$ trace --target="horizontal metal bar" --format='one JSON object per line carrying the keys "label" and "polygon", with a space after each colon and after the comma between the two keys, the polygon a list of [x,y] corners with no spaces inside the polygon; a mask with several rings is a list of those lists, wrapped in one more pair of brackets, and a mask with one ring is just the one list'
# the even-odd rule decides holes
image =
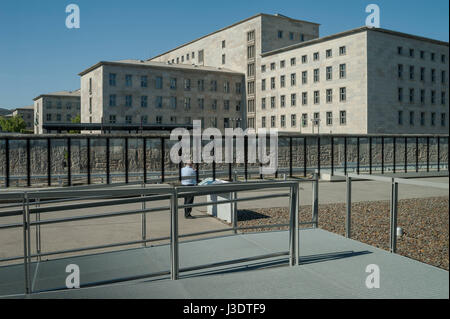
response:
{"label": "horizontal metal bar", "polygon": [[23,227],[23,223],[13,223],[15,224],[10,224],[0,225],[0,229],[4,229],[17,228]]}
{"label": "horizontal metal bar", "polygon": [[267,189],[281,187],[292,187],[298,184],[297,182],[289,181],[273,181],[269,182],[264,181],[260,182],[240,183],[233,183],[219,184],[200,186],[186,186],[177,188],[179,193],[180,197],[184,194],[188,193],[199,194],[206,193],[210,194],[217,193],[223,193],[239,191],[250,190]]}
{"label": "horizontal metal bar", "polygon": [[227,228],[225,229],[221,229],[206,231],[194,233],[184,234],[178,236],[179,238],[183,238],[196,236],[208,234],[219,233],[223,232],[232,231],[235,229],[231,228]]}
{"label": "horizontal metal bar", "polygon": [[104,214],[89,215],[83,216],[72,217],[39,221],[33,221],[29,223],[32,226],[39,225],[52,224],[70,222],[83,220],[98,219],[110,217],[114,217],[121,216],[138,214],[155,212],[171,210],[169,206],[165,207],[160,207],[142,210],[143,209],[127,211],[110,213]]}
{"label": "horizontal metal bar", "polygon": [[188,208],[207,206],[211,206],[221,204],[231,203],[238,202],[252,201],[257,200],[271,198],[288,197],[291,195],[287,193],[282,194],[266,195],[250,197],[240,198],[235,199],[223,200],[208,202],[196,203],[192,204],[180,205],[178,207],[179,209]]}
{"label": "horizontal metal bar", "polygon": [[449,190],[449,184],[447,183],[440,183],[425,181],[413,180],[401,178],[395,178],[394,181],[395,182],[399,184],[406,184],[424,187],[436,188]]}
{"label": "horizontal metal bar", "polygon": [[0,200],[23,200],[24,194],[23,196],[23,192],[3,192],[1,193],[0,194]]}
{"label": "horizontal metal bar", "polygon": [[364,179],[376,181],[387,182],[392,182],[392,177],[383,176],[371,175],[358,174],[352,173],[348,173],[348,176],[355,180],[360,179]]}

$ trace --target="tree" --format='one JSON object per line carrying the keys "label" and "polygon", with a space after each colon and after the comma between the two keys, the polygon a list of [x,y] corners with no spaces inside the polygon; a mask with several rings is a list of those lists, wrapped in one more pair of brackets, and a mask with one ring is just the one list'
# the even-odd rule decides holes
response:
{"label": "tree", "polygon": [[0,124],[2,131],[6,132],[17,133],[25,133],[26,131],[26,124],[22,117],[18,115],[15,116],[7,118],[3,117],[0,117]]}
{"label": "tree", "polygon": [[[81,119],[80,115],[77,115],[76,117],[71,120],[71,123],[75,124],[79,124],[81,123]],[[78,130],[71,130],[70,129],[69,134],[79,134],[82,132]]]}

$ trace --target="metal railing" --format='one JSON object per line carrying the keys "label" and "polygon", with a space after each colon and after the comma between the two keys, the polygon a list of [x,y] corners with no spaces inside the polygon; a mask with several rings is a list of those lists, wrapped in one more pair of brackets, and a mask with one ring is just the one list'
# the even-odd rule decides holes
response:
{"label": "metal railing", "polygon": [[[169,135],[75,135],[22,136],[8,136],[0,138],[0,160],[4,162],[3,174],[0,174],[0,179],[5,187],[10,187],[13,180],[24,182],[24,186],[32,186],[32,180],[40,180],[51,186],[55,179],[66,182],[69,187],[75,180],[83,178],[85,184],[91,184],[95,182],[110,184],[113,178],[120,178],[126,183],[137,176],[142,176],[145,183],[152,179],[161,183],[181,177],[181,166],[169,168],[166,162],[170,140]],[[282,170],[292,177],[296,174],[306,176],[309,169],[315,169],[320,173],[321,169],[329,169],[332,175],[337,171],[374,174],[373,173],[423,171],[448,169],[448,135],[343,135],[279,134],[279,145],[283,144],[287,151],[285,165],[275,173],[275,178]],[[239,166],[224,163],[223,168],[216,169],[217,163],[213,163],[207,173],[214,179],[220,174],[232,180],[233,171],[236,171],[247,180],[252,169],[248,159],[248,137],[244,141],[244,162]],[[36,142],[41,142],[45,152],[41,160],[45,162],[45,169],[36,174],[32,173],[32,145]],[[113,172],[111,155],[115,154],[110,143],[114,140],[120,141],[123,160],[123,167],[120,172]],[[11,172],[11,155],[13,143],[23,143],[19,148],[23,150],[23,167],[15,168],[14,172],[20,171],[20,175]],[[92,144],[96,141],[103,141],[103,145],[95,148],[105,154],[102,171],[93,168],[93,160],[94,148]],[[74,173],[72,165],[75,158],[71,157],[77,140],[79,152],[83,149],[85,163],[79,167],[80,173]],[[140,171],[133,171],[129,164],[130,154],[134,151],[143,153],[136,163]],[[57,159],[53,157],[52,147],[61,147],[65,155]],[[58,173],[52,171],[57,161],[65,163]],[[158,157],[150,160],[148,156],[148,150],[157,151]],[[131,141],[139,142],[141,146],[130,149]],[[201,167],[203,172],[208,167]],[[155,168],[156,161],[159,167]],[[59,146],[55,145],[58,140]],[[259,174],[262,180],[263,175]]]}
{"label": "metal railing", "polygon": [[[183,272],[260,259],[288,255],[290,266],[299,265],[299,182],[313,182],[315,191],[313,197],[312,220],[300,223],[304,225],[312,225],[317,228],[318,218],[318,208],[317,204],[318,192],[318,179],[317,174],[314,180],[234,183],[187,187],[175,187],[167,185],[156,185],[149,187],[143,183],[141,187],[113,187],[89,186],[57,189],[53,190],[0,193],[0,200],[16,201],[16,204],[7,205],[6,208],[14,208],[21,204],[22,209],[18,209],[0,212],[0,217],[22,216],[22,222],[17,222],[12,224],[0,225],[0,231],[5,229],[22,228],[23,236],[23,256],[11,257],[0,260],[0,262],[19,260],[23,260],[24,268],[25,294],[33,293],[31,282],[31,265],[34,258],[38,263],[42,257],[141,244],[145,247],[147,243],[161,241],[170,240],[170,270],[156,273],[124,278],[118,278],[102,282],[82,284],[81,288],[92,286],[164,275],[170,275],[173,280],[179,279],[179,272]],[[285,251],[223,262],[180,269],[179,260],[179,239],[203,235],[230,232],[237,234],[239,230],[264,229],[269,229],[282,226],[289,227],[289,250]],[[41,234],[40,229],[41,225],[46,225],[138,214],[142,214],[142,236],[140,240],[54,251],[43,252],[40,238]],[[237,204],[241,202],[280,197],[289,197],[289,223],[284,224],[237,227],[238,215]],[[179,235],[178,209],[224,204],[231,203],[232,227]],[[56,212],[60,214],[65,214],[76,209],[93,208],[132,203],[142,203],[141,209],[92,214],[79,216],[63,217],[41,220],[41,214]],[[146,215],[153,212],[170,211],[170,237],[150,238],[146,232]],[[178,199],[188,195],[200,196],[229,193],[234,194],[228,199],[184,205],[178,205]],[[289,192],[259,196],[237,197],[238,192],[272,189],[288,189]],[[150,208],[146,208],[146,203],[159,200],[168,200],[170,205]],[[31,240],[31,227],[36,228],[36,253],[32,253]],[[79,203],[79,199],[96,200]]]}
{"label": "metal railing", "polygon": [[449,183],[440,183],[402,178],[387,177],[385,176],[369,175],[350,173],[346,174],[336,173],[338,175],[346,178],[346,207],[345,230],[345,235],[348,239],[352,237],[351,217],[352,195],[352,181],[357,180],[367,180],[383,182],[390,184],[391,187],[390,192],[390,237],[389,248],[391,253],[396,253],[397,249],[397,233],[396,231],[397,227],[398,205],[398,196],[399,184],[404,184],[449,190]]}

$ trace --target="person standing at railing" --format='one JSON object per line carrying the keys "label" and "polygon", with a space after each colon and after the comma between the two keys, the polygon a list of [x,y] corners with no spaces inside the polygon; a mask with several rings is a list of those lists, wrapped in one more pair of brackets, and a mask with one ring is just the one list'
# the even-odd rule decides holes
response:
{"label": "person standing at railing", "polygon": [[[193,164],[190,160],[185,163],[185,167],[183,167],[181,171],[182,181],[182,186],[195,186],[197,185],[196,178],[196,172],[194,168],[193,170]],[[192,195],[186,195],[184,201],[185,205],[194,203],[194,196]],[[191,214],[192,210],[192,208],[185,208],[185,218],[189,218],[187,219],[193,218]]]}

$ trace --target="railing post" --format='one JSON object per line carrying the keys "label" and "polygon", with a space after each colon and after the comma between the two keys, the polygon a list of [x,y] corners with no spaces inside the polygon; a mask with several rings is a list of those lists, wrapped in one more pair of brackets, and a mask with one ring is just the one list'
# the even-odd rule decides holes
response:
{"label": "railing post", "polygon": [[381,152],[382,150],[381,157],[381,173],[384,174],[384,137],[381,137]]}
{"label": "railing post", "polygon": [[304,177],[308,176],[307,175],[307,140],[306,135],[303,139],[303,151],[304,157],[303,161],[304,171]]}
{"label": "railing post", "polygon": [[51,139],[49,138],[47,138],[47,183],[50,188],[51,185]]}
{"label": "railing post", "polygon": [[31,185],[31,163],[30,156],[31,158],[30,145],[30,140],[28,137],[26,140],[26,158],[27,182],[27,186],[30,187]]}
{"label": "railing post", "polygon": [[390,252],[392,253],[396,253],[397,238],[396,235],[397,222],[398,204],[398,183],[394,181],[396,180],[392,177],[391,190],[391,200],[390,221]]}
{"label": "railing post", "polygon": [[332,136],[330,137],[331,149],[331,176],[334,176],[334,137]]}
{"label": "railing post", "polygon": [[25,191],[23,199],[23,233],[24,255],[24,268],[25,294],[30,294],[31,290],[30,288],[29,271],[29,257],[28,235],[29,221],[27,220],[28,214],[28,207],[27,209],[28,201],[28,195]]}
{"label": "railing post", "polygon": [[10,184],[10,156],[9,143],[9,139],[6,138],[5,141],[5,167],[6,172],[5,180],[5,184],[6,188],[9,188]]}
{"label": "railing post", "polygon": [[143,176],[144,184],[148,183],[147,182],[147,156],[146,152],[147,148],[147,139],[145,138],[143,138]]}
{"label": "railing post", "polygon": [[[232,208],[232,226],[234,230],[234,234],[237,234],[238,220],[238,213],[237,209],[238,209],[237,205],[237,201],[233,201],[235,202],[230,203]],[[233,192],[229,195],[231,195],[231,199],[236,200],[237,198],[237,192]]]}
{"label": "railing post", "polygon": [[314,175],[314,181],[312,187],[313,187],[312,192],[312,219],[314,223],[314,228],[318,228],[318,206],[319,180],[319,176],[317,172]]}
{"label": "railing post", "polygon": [[426,141],[427,145],[426,152],[426,156],[427,164],[426,162],[427,172],[429,172],[429,145],[430,138],[431,137],[427,136]]}
{"label": "railing post", "polygon": [[408,139],[409,138],[405,137],[404,142],[405,146],[404,144],[404,170],[406,174],[407,172],[408,159],[407,155]]}
{"label": "railing post", "polygon": [[344,173],[346,176],[347,172],[347,136],[345,136],[344,139]]}
{"label": "railing post", "polygon": [[171,246],[171,280],[178,280],[179,274],[179,264],[178,229],[178,192],[177,188],[174,188],[173,191],[171,207],[172,208],[171,215],[171,236],[170,240]]}
{"label": "railing post", "polygon": [[418,165],[419,161],[419,139],[417,136],[415,140],[416,145],[415,152],[416,168],[416,172],[420,171],[419,170],[419,163]]}
{"label": "railing post", "polygon": [[298,217],[298,183],[296,186],[292,186],[290,189],[290,228],[289,232],[290,240],[290,266],[294,266],[298,265],[299,258],[298,243],[298,230],[299,226]]}
{"label": "railing post", "polygon": [[437,171],[440,172],[440,138],[438,135],[437,140]]}
{"label": "railing post", "polygon": [[[36,251],[38,256],[36,260],[41,261],[41,255],[40,257],[41,249],[41,225],[37,224],[39,225],[36,225]],[[35,215],[35,221],[38,222],[40,221],[40,212],[37,212]],[[40,199],[38,198],[37,197],[35,207],[38,208],[40,207]]]}
{"label": "railing post", "polygon": [[248,136],[245,136],[244,139],[244,161],[245,181],[249,180],[248,179]]}
{"label": "railing post", "polygon": [[351,238],[351,195],[352,187],[351,182],[352,184],[352,178],[347,175],[346,178],[346,236],[347,238]]}
{"label": "railing post", "polygon": [[321,140],[319,135],[317,138],[317,171],[320,176],[321,166],[321,148]]}
{"label": "railing post", "polygon": [[88,185],[92,184],[91,183],[91,161],[90,142],[90,138],[87,138],[87,171]]}
{"label": "railing post", "polygon": [[372,174],[372,138],[370,135],[369,140],[369,174]]}
{"label": "railing post", "polygon": [[357,137],[357,174],[360,174],[360,137]]}
{"label": "railing post", "polygon": [[162,136],[160,141],[161,145],[161,179],[161,183],[164,183],[165,181],[165,142],[163,137]]}
{"label": "railing post", "polygon": [[[146,213],[144,212],[146,208],[145,196],[144,194],[140,196],[143,199],[141,207],[143,212],[142,215],[141,223],[142,221],[142,233],[143,247],[147,247],[147,243],[145,242],[147,238],[146,229],[147,231],[146,222]],[[143,181],[142,188],[145,189],[146,185],[145,181],[144,183]]]}
{"label": "railing post", "polygon": [[67,172],[68,186],[71,186],[72,184],[71,164],[71,163],[71,137],[67,138],[67,168],[68,168]]}
{"label": "railing post", "polygon": [[396,137],[393,137],[393,172],[395,175],[396,171]]}
{"label": "railing post", "polygon": [[293,176],[293,141],[292,137],[289,137],[289,175],[291,179]]}
{"label": "railing post", "polygon": [[111,180],[110,179],[110,139],[108,136],[106,139],[106,180],[107,184],[110,184]]}
{"label": "railing post", "polygon": [[125,174],[125,183],[128,184],[129,182],[129,161],[128,157],[129,149],[129,140],[127,136],[125,139]]}

